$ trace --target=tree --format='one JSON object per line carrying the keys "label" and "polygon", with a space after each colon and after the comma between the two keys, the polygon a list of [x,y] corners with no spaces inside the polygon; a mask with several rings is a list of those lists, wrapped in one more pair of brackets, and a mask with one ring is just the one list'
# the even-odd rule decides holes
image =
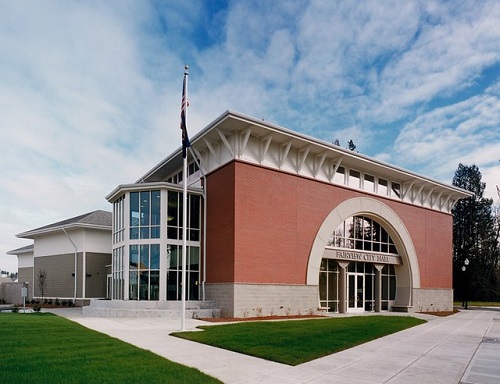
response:
{"label": "tree", "polygon": [[[453,185],[469,191],[474,192],[474,196],[466,199],[459,200],[453,209],[453,267],[454,289],[457,294],[463,296],[467,290],[468,299],[489,300],[498,300],[498,285],[497,270],[499,266],[498,240],[495,231],[495,224],[492,209],[493,200],[483,197],[486,184],[480,180],[482,176],[476,165],[468,166],[459,164],[453,179]],[[463,272],[466,258],[470,262]]]}
{"label": "tree", "polygon": [[37,275],[38,281],[38,286],[40,290],[40,294],[43,301],[46,291],[47,283],[47,273],[45,270],[41,269],[38,272],[38,277]]}

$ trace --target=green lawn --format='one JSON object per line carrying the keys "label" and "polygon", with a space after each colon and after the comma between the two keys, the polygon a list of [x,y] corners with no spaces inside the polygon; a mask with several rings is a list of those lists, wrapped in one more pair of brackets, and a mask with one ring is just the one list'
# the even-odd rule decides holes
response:
{"label": "green lawn", "polygon": [[[480,306],[493,307],[498,307],[500,306],[500,302],[488,302],[472,301],[468,301],[468,306],[477,306],[482,307]],[[462,302],[455,301],[454,304],[454,306],[460,307],[462,304]]]}
{"label": "green lawn", "polygon": [[1,340],[0,345],[0,383],[162,383],[219,383],[221,382],[196,370],[170,361],[159,356],[103,334],[88,329],[78,324],[57,316],[47,313],[31,314],[14,313],[0,315]]}
{"label": "green lawn", "polygon": [[358,316],[352,317],[289,321],[261,321],[211,326],[199,326],[204,332],[179,332],[171,335],[274,361],[292,365],[296,365],[346,349],[426,322],[417,318],[402,316]]}

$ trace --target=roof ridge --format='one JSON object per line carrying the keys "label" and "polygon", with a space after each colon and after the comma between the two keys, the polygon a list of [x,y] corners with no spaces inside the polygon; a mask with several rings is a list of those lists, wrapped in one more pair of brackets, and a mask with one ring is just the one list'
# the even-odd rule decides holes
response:
{"label": "roof ridge", "polygon": [[41,231],[46,230],[53,228],[63,227],[68,225],[77,224],[83,224],[98,225],[102,226],[111,227],[112,223],[112,213],[108,211],[100,210],[96,210],[56,222],[43,226],[27,231],[21,234],[22,235],[29,233]]}

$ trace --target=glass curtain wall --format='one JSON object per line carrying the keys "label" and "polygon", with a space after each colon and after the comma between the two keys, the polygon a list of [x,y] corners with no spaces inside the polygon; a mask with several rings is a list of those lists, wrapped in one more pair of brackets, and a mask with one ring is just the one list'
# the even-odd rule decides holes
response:
{"label": "glass curtain wall", "polygon": [[[182,192],[175,190],[147,190],[129,192],[113,203],[113,243],[111,277],[111,298],[117,300],[165,300],[180,300],[182,287],[182,229],[183,225],[182,208]],[[201,196],[188,193],[187,238],[187,300],[199,300],[200,295],[201,251]],[[165,211],[162,210],[162,195],[167,199],[163,204]],[[160,281],[163,288],[160,289]]]}
{"label": "glass curtain wall", "polygon": [[[182,289],[182,247],[183,205],[182,192],[172,191],[168,191],[167,223],[167,269],[166,274],[167,286],[167,290],[166,294],[167,300],[180,300]],[[201,220],[201,197],[197,195],[188,195],[188,202],[187,233],[186,277],[187,281],[186,296],[187,300],[199,300],[200,294],[200,254]]]}

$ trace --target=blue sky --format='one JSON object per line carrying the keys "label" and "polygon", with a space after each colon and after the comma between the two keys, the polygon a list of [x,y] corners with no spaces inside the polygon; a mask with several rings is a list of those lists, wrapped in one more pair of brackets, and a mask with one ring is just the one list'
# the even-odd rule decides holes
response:
{"label": "blue sky", "polygon": [[17,259],[4,253],[30,243],[16,238],[15,234],[97,209],[112,210],[104,197],[118,185],[134,181],[180,145],[179,114],[183,67],[190,66],[188,128],[191,136],[229,108],[331,142],[338,138],[344,147],[351,138],[360,152],[449,184],[459,163],[478,165],[487,184],[487,196],[497,199],[495,185],[500,183],[500,2],[496,1],[162,1],[0,1],[0,163],[2,178],[0,189],[0,269],[16,271]]}

